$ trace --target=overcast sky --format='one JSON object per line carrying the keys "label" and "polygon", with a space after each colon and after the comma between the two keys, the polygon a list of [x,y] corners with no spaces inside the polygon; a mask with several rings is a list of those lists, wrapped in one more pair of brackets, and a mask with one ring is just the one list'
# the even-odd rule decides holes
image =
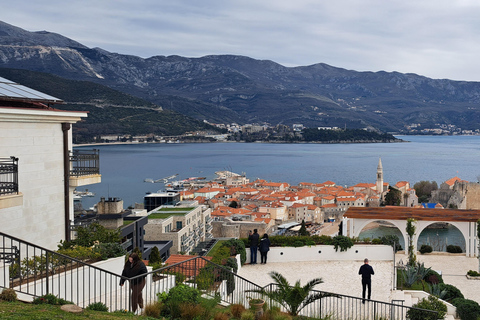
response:
{"label": "overcast sky", "polygon": [[319,63],[324,63],[337,67],[360,71],[396,71],[404,73],[414,73],[432,78],[475,81],[480,81],[480,0],[474,0],[285,0],[60,0],[21,0],[17,1],[3,1],[0,12],[0,20],[29,31],[39,31],[44,30],[61,34],[90,47],[99,47],[108,51],[147,57],[158,55],[178,55],[188,57],[200,57],[206,55],[231,54],[248,56],[257,59],[271,60],[286,66],[303,66]]}

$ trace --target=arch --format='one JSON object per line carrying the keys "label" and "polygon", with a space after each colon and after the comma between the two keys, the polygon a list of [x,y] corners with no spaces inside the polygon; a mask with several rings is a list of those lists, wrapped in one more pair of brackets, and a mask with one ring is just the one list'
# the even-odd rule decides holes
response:
{"label": "arch", "polygon": [[361,221],[363,222],[355,227],[359,229],[358,230],[357,235],[354,236],[358,237],[362,233],[363,229],[371,223],[380,222],[388,223],[394,227],[400,232],[401,236],[399,237],[400,243],[403,241],[403,245],[405,246],[407,242],[406,234],[402,228],[401,221],[396,220],[380,219],[370,219],[372,220],[367,220]]}
{"label": "arch", "polygon": [[[450,221],[446,222],[444,221],[441,223],[446,223],[453,226],[454,227],[460,232],[463,238],[463,243],[465,247],[462,249],[466,250],[463,252],[466,253],[468,245],[468,239],[469,239],[465,232],[465,231],[468,232],[468,229],[462,231],[462,229],[465,229],[463,224],[458,223],[454,221]],[[415,245],[418,249],[419,247],[419,240],[421,233],[427,229],[430,226],[436,223],[440,223],[437,221],[423,221],[423,223],[419,224],[418,229],[416,236],[416,241]],[[419,222],[418,220],[417,223]]]}

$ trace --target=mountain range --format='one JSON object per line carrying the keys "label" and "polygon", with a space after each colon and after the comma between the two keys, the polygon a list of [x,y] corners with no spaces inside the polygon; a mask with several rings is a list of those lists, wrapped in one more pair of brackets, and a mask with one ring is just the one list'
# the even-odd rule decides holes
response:
{"label": "mountain range", "polygon": [[370,127],[389,132],[404,133],[407,126],[414,124],[424,128],[434,128],[444,125],[451,125],[465,129],[480,129],[480,83],[442,79],[432,79],[414,74],[404,74],[396,72],[360,72],[334,67],[321,63],[308,66],[286,67],[272,61],[258,60],[243,56],[229,55],[212,55],[199,58],[190,58],[178,56],[155,56],[146,58],[109,52],[99,48],[90,48],[61,35],[44,31],[30,32],[0,21],[0,67],[22,69],[53,74],[67,79],[93,82],[148,101],[165,110],[171,110],[199,120],[206,120],[213,123],[260,123],[293,125],[297,123],[309,127],[331,126],[346,127],[351,129]]}

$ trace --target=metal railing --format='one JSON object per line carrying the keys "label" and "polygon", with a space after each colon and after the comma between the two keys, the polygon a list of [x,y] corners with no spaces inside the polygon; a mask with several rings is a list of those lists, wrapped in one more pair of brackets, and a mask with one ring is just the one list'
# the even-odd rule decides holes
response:
{"label": "metal railing", "polygon": [[[331,293],[317,290],[312,290],[311,294],[322,294],[326,296],[310,304],[300,311],[299,315],[324,319],[372,320],[385,319],[391,319],[400,320],[407,319],[407,312],[412,309],[419,310],[426,315],[439,314],[435,311],[404,306],[402,300],[395,300],[391,303],[374,300],[364,299],[357,297]],[[272,283],[264,287],[264,291],[274,291],[277,285]],[[285,311],[280,304],[274,301],[267,299],[268,304],[280,307]]]}
{"label": "metal railing", "polygon": [[18,194],[19,190],[18,185],[18,158],[12,156],[8,158],[0,158],[0,195],[14,194]]}
{"label": "metal railing", "polygon": [[100,174],[99,159],[99,150],[94,149],[92,150],[73,150],[70,154],[70,175],[76,177],[90,175]]}
{"label": "metal railing", "polygon": [[[130,282],[142,276],[129,279],[123,287],[118,285],[121,279],[128,280],[115,273],[90,265],[85,262],[43,248],[0,232],[0,288],[13,288],[18,294],[30,296],[31,299],[47,294],[52,294],[60,298],[70,301],[83,308],[92,303],[102,302],[107,306],[109,311],[124,310],[132,310]],[[248,308],[248,301],[253,298],[262,298],[261,294],[254,292],[262,289],[260,286],[230,271],[230,269],[212,262],[204,257],[199,256],[151,271],[146,276],[146,285],[142,292],[145,305],[158,301],[158,294],[169,290],[182,283],[201,290],[204,296],[219,297],[224,304],[242,304]],[[303,309],[300,314],[309,317],[330,317],[330,319],[368,320],[387,319],[406,319],[407,311],[413,308],[397,304],[372,300],[368,300],[363,303],[361,298],[337,294],[316,301]],[[124,258],[117,258],[115,268],[119,272],[123,268]],[[275,290],[276,285],[270,284],[262,288],[268,291]],[[266,300],[271,305],[279,305],[275,302]],[[424,310],[423,312],[430,313],[436,311]]]}

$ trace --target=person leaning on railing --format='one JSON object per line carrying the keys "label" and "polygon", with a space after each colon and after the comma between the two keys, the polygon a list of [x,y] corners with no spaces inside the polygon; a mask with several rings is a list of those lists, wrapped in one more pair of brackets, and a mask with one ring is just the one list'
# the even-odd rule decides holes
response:
{"label": "person leaning on railing", "polygon": [[[138,254],[134,252],[130,254],[128,260],[125,264],[122,274],[123,277],[131,278],[144,274],[145,276],[130,280],[130,286],[132,302],[132,312],[136,313],[137,306],[143,309],[143,302],[142,291],[145,285],[145,278],[148,271],[143,261],[139,258]],[[126,280],[123,278],[120,281],[120,286],[122,286]]]}

